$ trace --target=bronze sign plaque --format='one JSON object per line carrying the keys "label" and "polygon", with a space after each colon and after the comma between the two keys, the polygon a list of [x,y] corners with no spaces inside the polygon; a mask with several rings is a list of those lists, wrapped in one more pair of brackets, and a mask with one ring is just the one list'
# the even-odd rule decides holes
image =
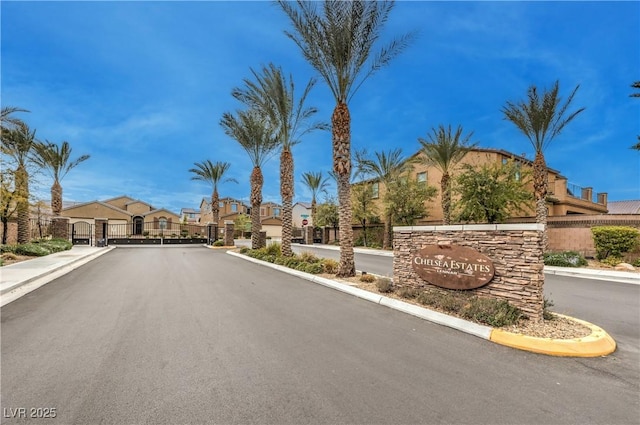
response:
{"label": "bronze sign plaque", "polygon": [[495,270],[491,259],[483,254],[471,248],[454,245],[432,245],[419,250],[412,258],[412,265],[414,270],[421,278],[434,285],[448,289],[465,290],[478,288],[490,282],[494,276]]}

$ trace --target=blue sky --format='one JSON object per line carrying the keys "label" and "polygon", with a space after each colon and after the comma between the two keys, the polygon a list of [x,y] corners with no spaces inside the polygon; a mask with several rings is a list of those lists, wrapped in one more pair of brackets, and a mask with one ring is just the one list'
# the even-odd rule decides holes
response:
{"label": "blue sky", "polygon": [[[248,200],[251,163],[237,143],[224,134],[219,122],[223,113],[241,107],[229,94],[255,69],[272,62],[292,74],[299,92],[315,73],[283,30],[291,28],[284,14],[270,2],[27,2],[1,1],[1,105],[18,106],[32,111],[21,116],[37,131],[37,137],[54,142],[68,141],[77,155],[88,153],[91,157],[63,179],[64,199],[83,202],[125,194],[177,212],[183,207],[197,208],[202,198],[210,196],[210,186],[189,179],[193,163],[207,159],[231,162],[230,175],[240,182],[222,184],[220,194]],[[349,105],[352,118],[352,148],[380,151],[400,146],[407,155],[417,152],[418,139],[440,124],[462,125],[481,146],[502,149],[533,158],[533,150],[526,138],[504,119],[500,111],[505,102],[523,99],[530,84],[546,88],[558,79],[564,97],[579,83],[574,107],[587,107],[546,150],[547,165],[561,172],[573,184],[593,187],[594,192],[609,192],[609,200],[640,199],[640,153],[629,149],[640,132],[640,99],[629,97],[632,82],[640,80],[640,2],[424,2],[398,1],[384,32],[387,38],[412,30],[420,31],[417,40],[397,59],[366,81]],[[297,201],[308,201],[311,196],[300,182],[302,172],[331,170],[331,132],[308,135],[294,150]],[[319,81],[309,97],[309,104],[319,108],[319,117],[328,123],[335,103],[323,81]],[[278,155],[264,165],[264,200],[279,202]],[[47,199],[50,182],[45,175],[38,177],[37,193]]]}

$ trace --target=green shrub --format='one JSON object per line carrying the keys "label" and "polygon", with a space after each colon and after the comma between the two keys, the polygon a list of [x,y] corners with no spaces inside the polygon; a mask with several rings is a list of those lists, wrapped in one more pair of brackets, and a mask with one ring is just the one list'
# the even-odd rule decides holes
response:
{"label": "green shrub", "polygon": [[59,252],[71,249],[73,245],[69,240],[56,238],[58,239],[40,240],[39,243],[40,245],[45,247],[51,252]]}
{"label": "green shrub", "polygon": [[388,293],[393,292],[393,282],[388,278],[379,278],[376,282],[376,286],[379,292],[384,293]]}
{"label": "green shrub", "polygon": [[586,266],[588,263],[584,257],[577,252],[573,251],[566,251],[562,252],[548,252],[544,254],[544,264],[548,266],[569,267],[579,267]]}
{"label": "green shrub", "polygon": [[213,244],[213,246],[217,247],[224,246],[224,241],[222,240],[216,240]]}
{"label": "green shrub", "polygon": [[331,259],[323,259],[322,262],[324,268],[324,272],[329,274],[333,274],[337,273],[339,266],[339,262],[335,260]]}
{"label": "green shrub", "polygon": [[359,279],[361,282],[372,283],[376,281],[376,277],[370,274],[365,274],[363,273]]}
{"label": "green shrub", "polygon": [[41,244],[29,243],[27,244],[23,244],[16,247],[15,253],[19,255],[32,256],[38,256],[36,257],[45,256],[51,254],[51,251],[45,246]]}
{"label": "green shrub", "polygon": [[598,260],[602,260],[611,257],[623,257],[623,254],[633,250],[640,242],[640,230],[631,227],[621,226],[598,226],[591,229],[593,237]]}
{"label": "green shrub", "polygon": [[418,297],[421,293],[422,292],[418,289],[409,287],[401,287],[397,292],[398,296],[408,299],[414,299]]}
{"label": "green shrub", "polygon": [[250,248],[246,247],[242,247],[239,252],[242,254],[248,254],[250,250]]}
{"label": "green shrub", "polygon": [[301,262],[301,260],[296,256],[292,256],[294,257],[288,257],[284,264],[285,266],[290,268],[297,269],[297,268]]}
{"label": "green shrub", "polygon": [[621,263],[623,261],[621,257],[615,256],[610,256],[608,257],[603,259],[600,261],[604,264],[614,267]]}
{"label": "green shrub", "polygon": [[263,248],[268,255],[278,256],[282,256],[281,249],[281,244],[276,242],[274,243],[269,244],[264,248]]}
{"label": "green shrub", "polygon": [[556,318],[555,317],[549,309],[550,309],[550,307],[554,306],[554,302],[550,299],[546,297],[544,297],[543,304],[543,319],[546,320],[553,320]]}
{"label": "green shrub", "polygon": [[311,263],[315,263],[320,262],[320,258],[319,258],[314,254],[310,252],[306,251],[303,251],[299,256],[300,260],[306,262]]}
{"label": "green shrub", "polygon": [[634,267],[640,267],[640,258],[639,258],[635,260],[632,264]]}
{"label": "green shrub", "polygon": [[306,265],[304,271],[307,273],[313,274],[317,274],[322,273],[324,269],[322,264],[318,262],[313,262],[315,263],[306,263]]}
{"label": "green shrub", "polygon": [[0,248],[0,253],[10,252],[14,254],[17,247],[17,245],[1,245]]}
{"label": "green shrub", "polygon": [[460,292],[424,291],[417,297],[417,301],[421,304],[438,308],[447,312],[452,312],[456,313],[462,310],[467,302],[469,297]]}
{"label": "green shrub", "polygon": [[472,320],[495,327],[501,327],[515,324],[520,320],[525,317],[521,310],[504,300],[499,300],[488,298],[473,297],[468,304],[466,304],[460,313],[464,318]]}

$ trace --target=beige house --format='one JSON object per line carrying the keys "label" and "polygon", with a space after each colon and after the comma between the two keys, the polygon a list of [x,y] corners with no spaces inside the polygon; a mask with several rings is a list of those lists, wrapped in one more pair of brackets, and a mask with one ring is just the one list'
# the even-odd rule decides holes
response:
{"label": "beige house", "polygon": [[172,225],[180,223],[180,216],[164,208],[156,209],[151,204],[125,196],[121,196],[103,201],[93,201],[75,205],[62,209],[61,216],[69,218],[69,224],[84,222],[95,226],[95,219],[107,220],[110,235],[118,234],[141,235],[146,231],[154,232],[172,228]]}
{"label": "beige house", "polygon": [[[569,183],[565,177],[558,171],[548,168],[548,200],[547,204],[549,217],[577,214],[607,214],[607,193],[598,193],[595,200],[592,187],[579,187]],[[475,148],[468,153],[461,162],[450,174],[454,176],[461,172],[463,163],[476,166],[505,163],[510,160],[514,161],[524,169],[531,169],[534,162],[524,157],[504,150],[484,148]],[[429,215],[418,220],[418,225],[442,222],[443,217],[440,193],[440,181],[443,173],[435,167],[427,166],[420,161],[415,164],[411,177],[438,188],[438,195],[431,201],[427,205]],[[383,183],[374,181],[373,186],[374,198],[378,200],[378,208],[382,211],[381,201],[384,196],[385,188]],[[523,213],[513,217],[513,219],[535,217],[535,201],[532,201],[528,209]],[[418,160],[423,154],[419,152],[412,157]],[[531,192],[533,188],[531,183]]]}

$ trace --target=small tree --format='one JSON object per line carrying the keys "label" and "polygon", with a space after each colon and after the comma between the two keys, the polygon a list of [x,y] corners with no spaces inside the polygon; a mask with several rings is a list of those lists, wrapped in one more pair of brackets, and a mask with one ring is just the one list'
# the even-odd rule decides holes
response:
{"label": "small tree", "polygon": [[437,188],[430,186],[425,182],[419,182],[415,180],[406,178],[401,178],[391,183],[388,191],[388,195],[385,199],[385,205],[386,211],[392,218],[394,225],[414,225],[418,218],[428,216],[428,210],[426,206],[426,202],[432,201],[435,197],[437,193]]}
{"label": "small tree", "polygon": [[18,193],[14,185],[13,173],[4,171],[4,168],[0,173],[0,220],[2,224],[2,244],[6,244],[7,242],[8,222],[16,216],[17,206],[19,204],[18,199]]}
{"label": "small tree", "polygon": [[241,232],[241,234],[244,238],[244,233],[250,231],[251,229],[251,217],[248,215],[244,213],[240,213],[236,218],[234,221],[234,227]]}
{"label": "small tree", "polygon": [[622,226],[598,226],[591,229],[598,260],[602,260],[611,257],[618,258],[622,258],[623,254],[631,251],[640,244],[640,231],[632,227]]}
{"label": "small tree", "polygon": [[468,164],[463,165],[463,172],[457,178],[453,189],[460,197],[455,206],[458,211],[457,221],[468,221],[494,223],[503,222],[515,212],[523,211],[526,204],[534,198],[526,186],[530,174],[520,170],[519,164],[511,161],[505,164],[497,164],[485,165],[475,168]]}
{"label": "small tree", "polygon": [[337,235],[337,231],[339,224],[339,209],[337,203],[332,199],[328,199],[326,202],[317,206],[316,216],[314,224],[315,226],[326,227],[332,227],[334,232],[334,239],[338,239]]}
{"label": "small tree", "polygon": [[367,224],[379,220],[375,203],[373,197],[373,188],[371,182],[365,182],[354,185],[352,189],[352,199],[353,217],[358,223],[362,225],[363,231],[363,245],[368,247],[367,240]]}

